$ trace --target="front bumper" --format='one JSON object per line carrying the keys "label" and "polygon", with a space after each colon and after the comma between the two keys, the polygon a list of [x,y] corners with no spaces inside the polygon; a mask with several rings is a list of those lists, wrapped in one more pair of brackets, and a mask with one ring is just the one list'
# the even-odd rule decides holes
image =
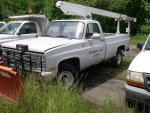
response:
{"label": "front bumper", "polygon": [[125,84],[125,89],[126,97],[130,99],[135,100],[139,102],[145,103],[146,105],[150,105],[150,92],[148,92],[148,91],[144,89],[131,86],[127,84]]}
{"label": "front bumper", "polygon": [[41,77],[45,77],[53,79],[54,78],[57,76],[57,71],[50,72],[42,71],[43,72],[36,70],[33,71],[41,76]]}

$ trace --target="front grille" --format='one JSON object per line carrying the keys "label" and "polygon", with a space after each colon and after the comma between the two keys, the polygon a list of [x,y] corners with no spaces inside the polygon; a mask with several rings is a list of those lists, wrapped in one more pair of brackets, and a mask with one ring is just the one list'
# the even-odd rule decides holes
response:
{"label": "front grille", "polygon": [[7,50],[3,50],[3,58],[5,65],[14,69],[17,70],[19,69],[20,70],[28,71],[33,72],[31,71],[36,70],[43,71],[45,67],[43,60],[42,55],[33,54],[29,53],[23,53],[23,54],[19,51],[13,51]]}
{"label": "front grille", "polygon": [[150,74],[146,73],[145,75],[144,73],[144,82],[147,90],[150,91]]}

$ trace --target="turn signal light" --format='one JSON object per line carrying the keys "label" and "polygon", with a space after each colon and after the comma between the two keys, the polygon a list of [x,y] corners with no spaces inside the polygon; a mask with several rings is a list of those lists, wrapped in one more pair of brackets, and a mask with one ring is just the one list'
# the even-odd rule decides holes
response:
{"label": "turn signal light", "polygon": [[129,85],[141,88],[145,88],[145,86],[143,82],[139,82],[131,80],[126,80],[126,83]]}

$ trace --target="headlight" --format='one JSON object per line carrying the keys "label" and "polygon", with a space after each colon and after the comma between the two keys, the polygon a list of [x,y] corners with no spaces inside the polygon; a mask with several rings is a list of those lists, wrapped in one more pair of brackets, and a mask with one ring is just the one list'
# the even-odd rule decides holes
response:
{"label": "headlight", "polygon": [[42,55],[32,55],[32,59],[33,57],[32,62],[34,58],[34,62],[37,62],[34,64],[38,64],[37,65],[33,67],[33,71],[46,71],[45,57]]}
{"label": "headlight", "polygon": [[[38,57],[38,61],[39,65],[38,63],[38,68],[41,68],[42,68],[42,71],[46,71],[46,70],[45,57],[44,56],[40,56]],[[41,70],[41,69],[40,69],[40,70]]]}
{"label": "headlight", "polygon": [[7,54],[5,50],[2,50],[2,55],[6,55]]}
{"label": "headlight", "polygon": [[45,63],[45,57],[43,55],[40,60]]}
{"label": "headlight", "polygon": [[128,74],[130,80],[136,81],[139,82],[144,82],[143,75],[142,73],[134,72],[128,72],[129,76]]}
{"label": "headlight", "polygon": [[127,84],[138,87],[144,88],[144,81],[143,74],[142,73],[136,72],[128,71],[127,80],[126,79]]}

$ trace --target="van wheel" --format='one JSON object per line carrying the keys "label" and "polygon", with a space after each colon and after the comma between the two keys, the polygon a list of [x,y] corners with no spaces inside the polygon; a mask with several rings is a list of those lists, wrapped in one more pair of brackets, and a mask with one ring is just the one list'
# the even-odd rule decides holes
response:
{"label": "van wheel", "polygon": [[119,49],[118,48],[116,55],[116,56],[111,59],[112,63],[112,66],[117,68],[118,66],[119,68],[122,63],[123,55],[122,56],[122,51]]}
{"label": "van wheel", "polygon": [[63,64],[59,66],[59,72],[57,82],[58,80],[58,85],[62,85],[61,86],[69,88],[70,87],[74,85],[77,80],[76,77],[77,79],[77,69],[72,65],[68,63],[63,63]]}

